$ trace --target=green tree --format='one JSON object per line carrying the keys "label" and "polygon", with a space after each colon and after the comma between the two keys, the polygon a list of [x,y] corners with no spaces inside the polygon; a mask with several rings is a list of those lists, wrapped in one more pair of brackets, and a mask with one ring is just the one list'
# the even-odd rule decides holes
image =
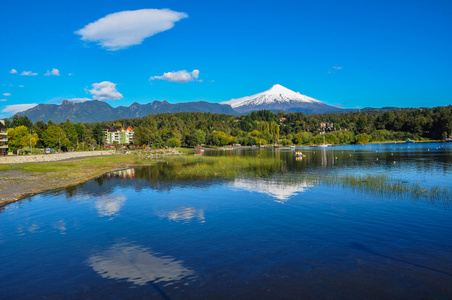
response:
{"label": "green tree", "polygon": [[9,147],[13,150],[15,150],[26,147],[30,147],[30,139],[31,137],[31,141],[32,147],[34,147],[39,139],[37,133],[32,133],[31,135],[29,130],[26,126],[22,125],[15,128],[11,128],[7,129],[8,143]]}
{"label": "green tree", "polygon": [[209,133],[206,138],[206,144],[214,146],[219,146],[221,145],[219,140],[217,136],[215,134],[211,133]]}
{"label": "green tree", "polygon": [[136,145],[145,145],[143,144],[149,145],[152,141],[154,136],[149,128],[148,128],[140,126],[134,128],[134,132],[133,143]]}
{"label": "green tree", "polygon": [[312,133],[303,131],[304,132],[297,133],[294,138],[296,144],[300,145],[304,144],[308,144],[312,141],[313,137],[313,135]]}
{"label": "green tree", "polygon": [[355,136],[355,142],[358,144],[363,144],[367,143],[371,140],[371,136],[365,133],[361,133],[363,134],[359,134]]}
{"label": "green tree", "polygon": [[68,146],[69,142],[64,131],[59,127],[54,125],[51,125],[43,132],[42,139],[46,147],[50,148],[59,149],[60,144],[62,148]]}
{"label": "green tree", "polygon": [[67,118],[66,122],[61,125],[61,126],[64,131],[66,135],[66,136],[72,145],[72,146],[76,144],[78,139],[78,135],[75,127]]}
{"label": "green tree", "polygon": [[226,145],[230,143],[231,141],[231,137],[224,132],[220,131],[216,133],[216,137],[217,137],[220,143],[220,145]]}
{"label": "green tree", "polygon": [[179,139],[175,138],[171,138],[167,140],[166,144],[167,146],[172,148],[176,147],[180,147],[181,145],[181,141]]}
{"label": "green tree", "polygon": [[86,128],[84,124],[80,123],[73,124],[77,134],[77,138],[78,140],[83,142],[87,137]]}
{"label": "green tree", "polygon": [[205,132],[200,129],[199,129],[191,131],[189,134],[188,133],[185,137],[185,142],[186,146],[190,147],[194,147],[205,143]]}
{"label": "green tree", "polygon": [[102,129],[100,124],[98,122],[93,129],[92,132],[92,137],[96,142],[99,146],[100,145],[104,142],[102,142],[104,135],[104,133]]}
{"label": "green tree", "polygon": [[24,126],[30,129],[33,127],[33,124],[30,119],[26,116],[13,115],[12,121],[9,127],[9,128],[13,128],[21,126]]}
{"label": "green tree", "polygon": [[288,139],[285,139],[281,140],[281,145],[284,146],[288,146],[292,144],[292,142]]}
{"label": "green tree", "polygon": [[280,131],[279,125],[275,122],[271,122],[270,127],[270,135],[271,133],[272,137],[276,137],[276,141],[275,142],[279,139],[279,135]]}

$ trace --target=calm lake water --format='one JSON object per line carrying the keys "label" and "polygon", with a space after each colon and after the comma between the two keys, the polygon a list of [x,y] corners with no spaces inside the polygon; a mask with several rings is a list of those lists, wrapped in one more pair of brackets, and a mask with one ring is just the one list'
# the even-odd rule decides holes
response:
{"label": "calm lake water", "polygon": [[41,194],[3,208],[0,212],[0,299],[7,299],[124,299],[148,298],[157,299],[252,299],[256,298],[271,299],[364,299],[452,299],[452,198],[432,199],[401,194],[381,193],[300,180],[287,180],[313,174],[317,176],[344,175],[386,175],[394,179],[428,188],[452,189],[452,144],[392,144],[299,149],[308,156],[296,161],[292,149],[224,151],[206,151],[204,155],[232,156],[236,155],[274,158],[280,167],[267,177],[241,176],[233,180],[173,180],[161,175],[171,169],[171,164],[116,172],[72,188]]}

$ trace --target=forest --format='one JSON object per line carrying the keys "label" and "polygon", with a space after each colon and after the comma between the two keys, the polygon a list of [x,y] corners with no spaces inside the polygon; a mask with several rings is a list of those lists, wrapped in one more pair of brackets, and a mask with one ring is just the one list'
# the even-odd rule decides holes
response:
{"label": "forest", "polygon": [[201,145],[213,146],[240,145],[244,146],[281,145],[307,145],[327,143],[336,145],[343,144],[362,144],[371,142],[402,141],[408,138],[419,141],[442,140],[452,135],[452,105],[445,107],[389,110],[385,111],[368,111],[344,113],[307,115],[302,113],[272,112],[268,110],[255,111],[239,117],[230,115],[194,112],[166,113],[130,119],[121,119],[109,122],[91,123],[72,123],[68,120],[62,123],[47,122],[39,121],[33,124],[26,116],[14,116],[5,122],[8,134],[9,151],[20,149],[24,150],[48,148],[59,149],[63,151],[94,149],[100,149],[105,146],[105,136],[103,128],[114,126],[133,127],[134,131],[133,145],[157,148],[170,147],[195,147]]}

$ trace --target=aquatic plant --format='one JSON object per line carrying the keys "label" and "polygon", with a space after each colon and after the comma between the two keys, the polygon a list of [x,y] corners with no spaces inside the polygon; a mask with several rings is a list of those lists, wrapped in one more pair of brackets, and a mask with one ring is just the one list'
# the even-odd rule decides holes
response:
{"label": "aquatic plant", "polygon": [[452,190],[443,186],[424,187],[416,183],[408,183],[383,174],[379,175],[326,174],[306,173],[302,174],[286,173],[284,170],[284,165],[280,159],[255,157],[231,156],[212,157],[198,156],[182,156],[178,157],[172,157],[165,160],[164,167],[155,173],[154,180],[188,180],[223,179],[234,179],[238,177],[272,177],[273,180],[283,183],[292,184],[300,183],[321,184],[331,187],[339,186],[343,188],[347,188],[357,192],[369,193],[375,196],[382,197],[390,197],[395,196],[414,199],[428,199],[432,203],[441,203],[448,207],[452,199]]}

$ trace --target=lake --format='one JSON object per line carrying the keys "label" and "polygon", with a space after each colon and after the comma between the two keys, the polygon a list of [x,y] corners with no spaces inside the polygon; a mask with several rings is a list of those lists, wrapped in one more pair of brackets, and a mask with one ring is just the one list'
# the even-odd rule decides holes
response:
{"label": "lake", "polygon": [[[160,299],[293,299],[364,299],[452,299],[452,163],[452,144],[433,143],[417,144],[390,144],[317,148],[296,148],[307,156],[301,159],[294,158],[294,149],[261,149],[204,151],[203,156],[246,157],[273,160],[272,167],[256,175],[248,173],[230,178],[183,179],[173,176],[177,171],[170,161],[153,166],[115,172],[77,186],[37,195],[5,207],[0,212],[0,299],[125,299],[145,298]],[[363,176],[383,176],[389,185],[396,182],[401,188],[381,191],[369,184]],[[344,175],[358,180],[342,181]]]}

